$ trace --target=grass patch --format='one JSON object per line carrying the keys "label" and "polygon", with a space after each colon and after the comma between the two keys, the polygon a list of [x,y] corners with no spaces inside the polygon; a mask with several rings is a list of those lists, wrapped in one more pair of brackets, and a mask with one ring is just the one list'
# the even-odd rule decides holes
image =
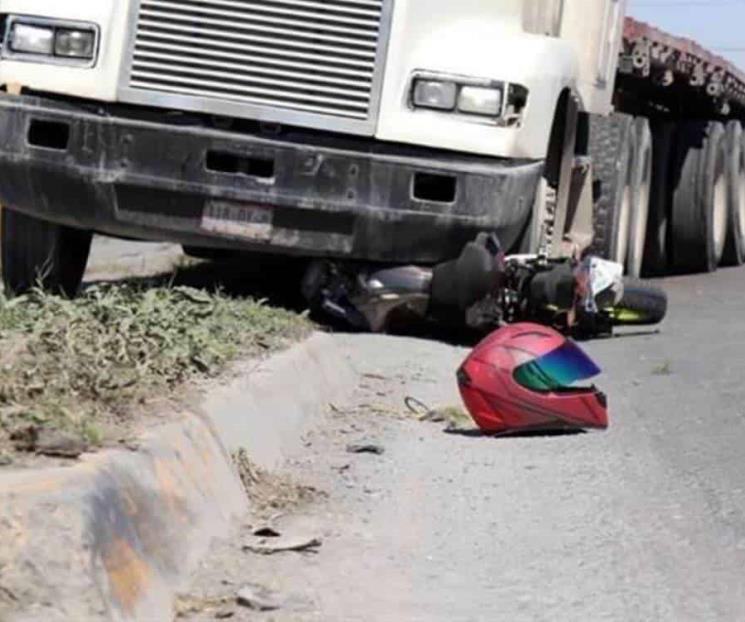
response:
{"label": "grass patch", "polygon": [[214,376],[236,357],[275,349],[309,334],[311,324],[297,314],[269,307],[259,301],[229,297],[186,287],[143,287],[119,284],[90,287],[80,298],[70,301],[38,291],[9,301],[0,294],[0,452],[9,446],[10,436],[29,425],[72,432],[94,446],[102,442],[105,430],[102,424],[112,417],[127,420],[134,406],[152,396],[169,395],[176,387],[193,378]]}
{"label": "grass patch", "polygon": [[673,372],[672,367],[672,363],[669,361],[665,361],[653,367],[651,374],[657,376],[670,376]]}

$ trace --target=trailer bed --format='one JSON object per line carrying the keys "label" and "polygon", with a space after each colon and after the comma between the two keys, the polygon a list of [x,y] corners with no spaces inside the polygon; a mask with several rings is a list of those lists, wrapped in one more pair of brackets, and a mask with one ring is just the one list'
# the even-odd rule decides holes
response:
{"label": "trailer bed", "polygon": [[745,120],[745,73],[727,60],[711,52],[691,39],[674,36],[646,23],[626,17],[619,67],[619,97],[638,98],[640,105],[644,104],[663,108],[673,113],[685,105],[685,116],[690,116],[692,105],[702,117],[719,116],[723,117],[732,116]]}

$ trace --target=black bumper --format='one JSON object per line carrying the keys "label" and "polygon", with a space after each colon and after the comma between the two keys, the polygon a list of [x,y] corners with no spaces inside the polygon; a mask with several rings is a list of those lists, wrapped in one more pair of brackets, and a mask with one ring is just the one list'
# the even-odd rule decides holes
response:
{"label": "black bumper", "polygon": [[175,242],[189,245],[300,254],[345,257],[379,261],[428,263],[453,258],[479,231],[496,231],[506,246],[516,243],[528,220],[543,164],[468,157],[370,142],[354,143],[320,134],[314,139],[219,131],[196,124],[183,125],[137,120],[109,112],[93,113],[65,104],[39,98],[3,96],[0,100],[0,200],[4,205],[49,220],[114,235]]}

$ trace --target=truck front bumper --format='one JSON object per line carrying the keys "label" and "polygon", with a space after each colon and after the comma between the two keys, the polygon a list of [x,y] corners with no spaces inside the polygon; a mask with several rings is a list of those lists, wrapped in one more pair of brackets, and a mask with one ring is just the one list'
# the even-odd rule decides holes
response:
{"label": "truck front bumper", "polygon": [[204,127],[195,118],[192,125],[137,120],[112,111],[90,112],[76,106],[34,97],[0,97],[0,201],[5,205],[43,219],[114,235],[173,242],[195,246],[362,259],[371,261],[431,263],[452,258],[480,231],[496,231],[507,247],[516,243],[527,226],[543,162],[514,162],[403,147],[371,141],[363,142],[325,134],[272,136],[222,131]]}

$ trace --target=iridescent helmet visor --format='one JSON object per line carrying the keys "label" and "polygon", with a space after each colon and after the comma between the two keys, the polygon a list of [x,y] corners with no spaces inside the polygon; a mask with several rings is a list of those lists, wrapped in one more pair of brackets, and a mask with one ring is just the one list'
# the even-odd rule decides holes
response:
{"label": "iridescent helmet visor", "polygon": [[520,385],[532,390],[542,392],[553,391],[570,388],[576,383],[593,377],[599,374],[601,370],[574,342],[567,340],[558,348],[542,356],[525,363],[515,369],[514,378]]}

